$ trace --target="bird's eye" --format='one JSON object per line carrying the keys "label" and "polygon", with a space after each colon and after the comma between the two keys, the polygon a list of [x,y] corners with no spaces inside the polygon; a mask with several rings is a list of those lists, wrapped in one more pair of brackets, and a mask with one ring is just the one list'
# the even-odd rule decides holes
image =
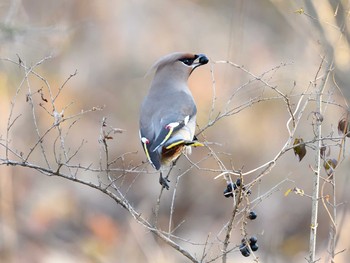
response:
{"label": "bird's eye", "polygon": [[193,60],[191,59],[180,59],[180,61],[189,66],[193,63]]}

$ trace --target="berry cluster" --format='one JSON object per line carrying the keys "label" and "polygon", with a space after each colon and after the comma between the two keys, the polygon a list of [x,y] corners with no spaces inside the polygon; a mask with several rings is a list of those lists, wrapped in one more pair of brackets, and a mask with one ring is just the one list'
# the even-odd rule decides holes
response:
{"label": "berry cluster", "polygon": [[252,250],[253,252],[254,250],[254,252],[258,250],[257,237],[253,236],[249,238],[248,243],[249,241],[249,247],[248,247],[247,241],[246,239],[242,239],[241,244],[239,248],[241,253],[244,257],[249,257]]}
{"label": "berry cluster", "polygon": [[[233,197],[233,192],[237,190],[242,184],[242,189],[245,193],[246,189],[242,183],[240,178],[238,178],[235,183],[228,182],[227,187],[224,191],[223,193],[226,198]],[[247,195],[251,194],[251,192],[249,189],[246,193]]]}
{"label": "berry cluster", "polygon": [[[246,188],[242,182],[241,178],[239,178],[233,183],[234,182],[229,182],[227,183],[227,187],[224,191],[223,193],[226,198],[233,197],[242,190],[242,194],[246,195],[250,195],[252,191],[246,189]],[[248,239],[244,238],[241,242],[239,249],[241,253],[244,257],[249,257],[252,251],[254,252],[258,250],[257,238],[254,236],[252,236]],[[247,213],[247,218],[251,220],[255,220],[257,217],[257,213],[254,211],[249,211],[248,215]]]}

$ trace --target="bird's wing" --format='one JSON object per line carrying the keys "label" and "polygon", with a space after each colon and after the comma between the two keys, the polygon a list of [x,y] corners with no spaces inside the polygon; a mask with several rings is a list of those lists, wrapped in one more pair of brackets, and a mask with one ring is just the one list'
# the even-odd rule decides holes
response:
{"label": "bird's wing", "polygon": [[166,126],[162,127],[160,133],[152,144],[151,151],[154,152],[160,147],[166,143],[169,139],[173,133],[181,129],[185,126],[186,126],[190,118],[189,114],[182,119],[182,120],[170,122]]}
{"label": "bird's wing", "polygon": [[184,100],[174,105],[169,105],[169,110],[165,111],[164,113],[160,113],[159,120],[154,120],[160,123],[159,127],[158,134],[152,142],[152,147],[151,145],[150,151],[155,152],[157,149],[165,144],[173,134],[180,130],[189,123],[191,119],[195,117],[196,113],[196,107],[194,103],[192,98],[188,98],[184,97]]}
{"label": "bird's wing", "polygon": [[192,97],[188,93],[182,92],[164,100],[153,100],[153,105],[148,105],[146,100],[142,108],[142,112],[140,122],[140,136],[142,144],[148,159],[156,168],[160,166],[160,157],[157,152],[158,148],[166,143],[169,138],[177,131],[186,126],[191,119],[195,117],[197,109]]}

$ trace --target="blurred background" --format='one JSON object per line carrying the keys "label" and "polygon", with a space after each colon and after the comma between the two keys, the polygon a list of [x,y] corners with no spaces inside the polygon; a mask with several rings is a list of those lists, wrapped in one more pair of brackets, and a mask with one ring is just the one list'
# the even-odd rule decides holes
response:
{"label": "blurred background", "polygon": [[[35,69],[49,82],[52,89],[57,92],[67,78],[77,70],[78,74],[69,80],[56,103],[59,110],[73,102],[65,111],[66,115],[101,106],[105,109],[84,116],[66,136],[66,145],[75,150],[84,138],[87,142],[73,161],[86,165],[99,163],[101,146],[98,142],[102,118],[106,116],[108,125],[125,130],[120,134],[115,134],[109,144],[111,156],[119,156],[127,152],[134,152],[125,157],[125,165],[134,166],[145,160],[138,138],[139,106],[148,89],[152,76],[144,75],[159,57],[174,51],[184,51],[206,54],[212,62],[228,60],[238,64],[258,76],[266,72],[265,80],[292,97],[293,106],[316,75],[324,55],[326,56],[320,77],[334,56],[334,70],[328,82],[325,99],[341,106],[325,105],[323,134],[337,136],[338,121],[345,115],[346,99],[350,97],[349,84],[350,57],[348,27],[340,34],[341,30],[348,22],[349,2],[345,1],[321,0],[313,5],[308,1],[251,0],[211,1],[188,0],[170,1],[151,0],[109,1],[105,0],[75,1],[2,0],[0,4],[0,59],[8,58],[17,61],[19,57],[29,67],[45,57],[53,56]],[[0,166],[0,262],[187,262],[184,257],[154,237],[134,220],[125,210],[97,190],[60,178],[43,176],[29,169]],[[312,149],[308,147],[306,156],[300,163],[291,150],[278,161],[277,166],[252,189],[251,201],[279,184],[275,191],[255,207],[258,218],[247,225],[248,235],[257,235],[260,248],[256,254],[261,262],[304,262],[307,256],[312,202],[309,198],[291,194],[285,197],[286,190],[297,186],[311,195],[315,155]],[[289,137],[285,126],[289,115],[283,100],[273,99],[252,106],[232,116],[223,119],[205,131],[205,137],[227,167],[248,171],[273,159]],[[184,221],[174,234],[197,244],[203,244],[209,234],[209,240],[216,243],[209,251],[208,260],[219,253],[218,239],[223,239],[220,231],[228,221],[232,210],[232,199],[225,199],[222,193],[227,184],[221,179],[213,180],[218,174],[204,169],[218,169],[216,162],[210,159],[203,161],[209,150],[196,148],[190,158],[195,162],[200,161],[200,169],[193,169],[180,180],[175,204],[174,227]],[[234,108],[261,94],[268,96],[276,95],[256,80],[238,89],[253,77],[241,70],[223,63],[201,66],[192,75],[189,82],[198,107],[198,127],[204,127],[208,122],[212,105],[214,75],[216,92],[215,116],[225,108],[230,97],[235,93],[228,107]],[[339,203],[337,218],[339,239],[336,251],[346,250],[337,256],[336,263],[348,262],[350,245],[350,216],[346,205],[349,199],[349,161],[346,157],[337,171],[337,199]],[[135,182],[128,194],[129,201],[147,218],[151,218],[160,189],[157,176],[149,165],[143,165],[148,172],[126,180]],[[0,137],[5,138],[7,121],[12,100],[24,76],[24,71],[18,66],[3,59],[0,63]],[[19,152],[27,153],[37,138],[26,97],[27,89],[25,84],[16,101],[14,115],[22,114],[11,130],[11,146]],[[319,213],[318,254],[322,262],[329,262],[327,255],[330,221],[326,211],[321,204]],[[169,219],[170,203],[176,175],[185,171],[191,164],[182,157],[171,175],[171,190],[163,194],[159,220],[166,226]],[[316,104],[310,103],[301,121],[301,125],[296,134],[306,141],[313,139],[312,113]],[[44,110],[38,110],[39,126],[42,132],[53,123]],[[253,258],[243,258],[239,251],[229,253],[228,262],[253,262]],[[43,87],[44,97],[48,97],[44,84],[36,78],[30,78],[30,86],[35,91]],[[200,257],[204,247],[181,242],[190,252]],[[234,225],[232,243],[239,245],[241,238],[240,225]],[[46,164],[37,150],[31,157],[32,163]],[[338,158],[339,147],[334,146],[329,154],[331,158]],[[246,182],[251,182],[256,174],[245,177]],[[97,180],[92,175],[86,173],[87,180]],[[52,144],[46,144],[47,152],[52,151]],[[326,187],[325,194],[331,194],[330,187]]]}

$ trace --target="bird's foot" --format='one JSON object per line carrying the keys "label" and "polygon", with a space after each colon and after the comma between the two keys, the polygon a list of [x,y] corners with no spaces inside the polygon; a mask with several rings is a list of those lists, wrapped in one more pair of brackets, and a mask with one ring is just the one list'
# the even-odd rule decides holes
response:
{"label": "bird's foot", "polygon": [[166,176],[164,179],[160,173],[159,182],[162,186],[164,188],[166,188],[166,190],[169,190],[169,186],[168,182],[170,182],[170,181]]}

